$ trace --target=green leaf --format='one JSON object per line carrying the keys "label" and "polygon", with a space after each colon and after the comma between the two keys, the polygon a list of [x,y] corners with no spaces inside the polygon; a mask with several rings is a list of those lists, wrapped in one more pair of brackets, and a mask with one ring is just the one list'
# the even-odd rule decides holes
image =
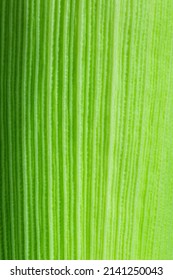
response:
{"label": "green leaf", "polygon": [[173,0],[32,0],[0,0],[0,259],[173,259],[173,254],[173,128]]}

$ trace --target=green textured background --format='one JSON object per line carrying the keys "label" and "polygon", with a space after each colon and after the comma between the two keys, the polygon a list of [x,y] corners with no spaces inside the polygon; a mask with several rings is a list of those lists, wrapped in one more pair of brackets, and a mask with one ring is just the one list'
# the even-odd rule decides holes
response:
{"label": "green textured background", "polygon": [[0,0],[0,259],[173,259],[173,0]]}

